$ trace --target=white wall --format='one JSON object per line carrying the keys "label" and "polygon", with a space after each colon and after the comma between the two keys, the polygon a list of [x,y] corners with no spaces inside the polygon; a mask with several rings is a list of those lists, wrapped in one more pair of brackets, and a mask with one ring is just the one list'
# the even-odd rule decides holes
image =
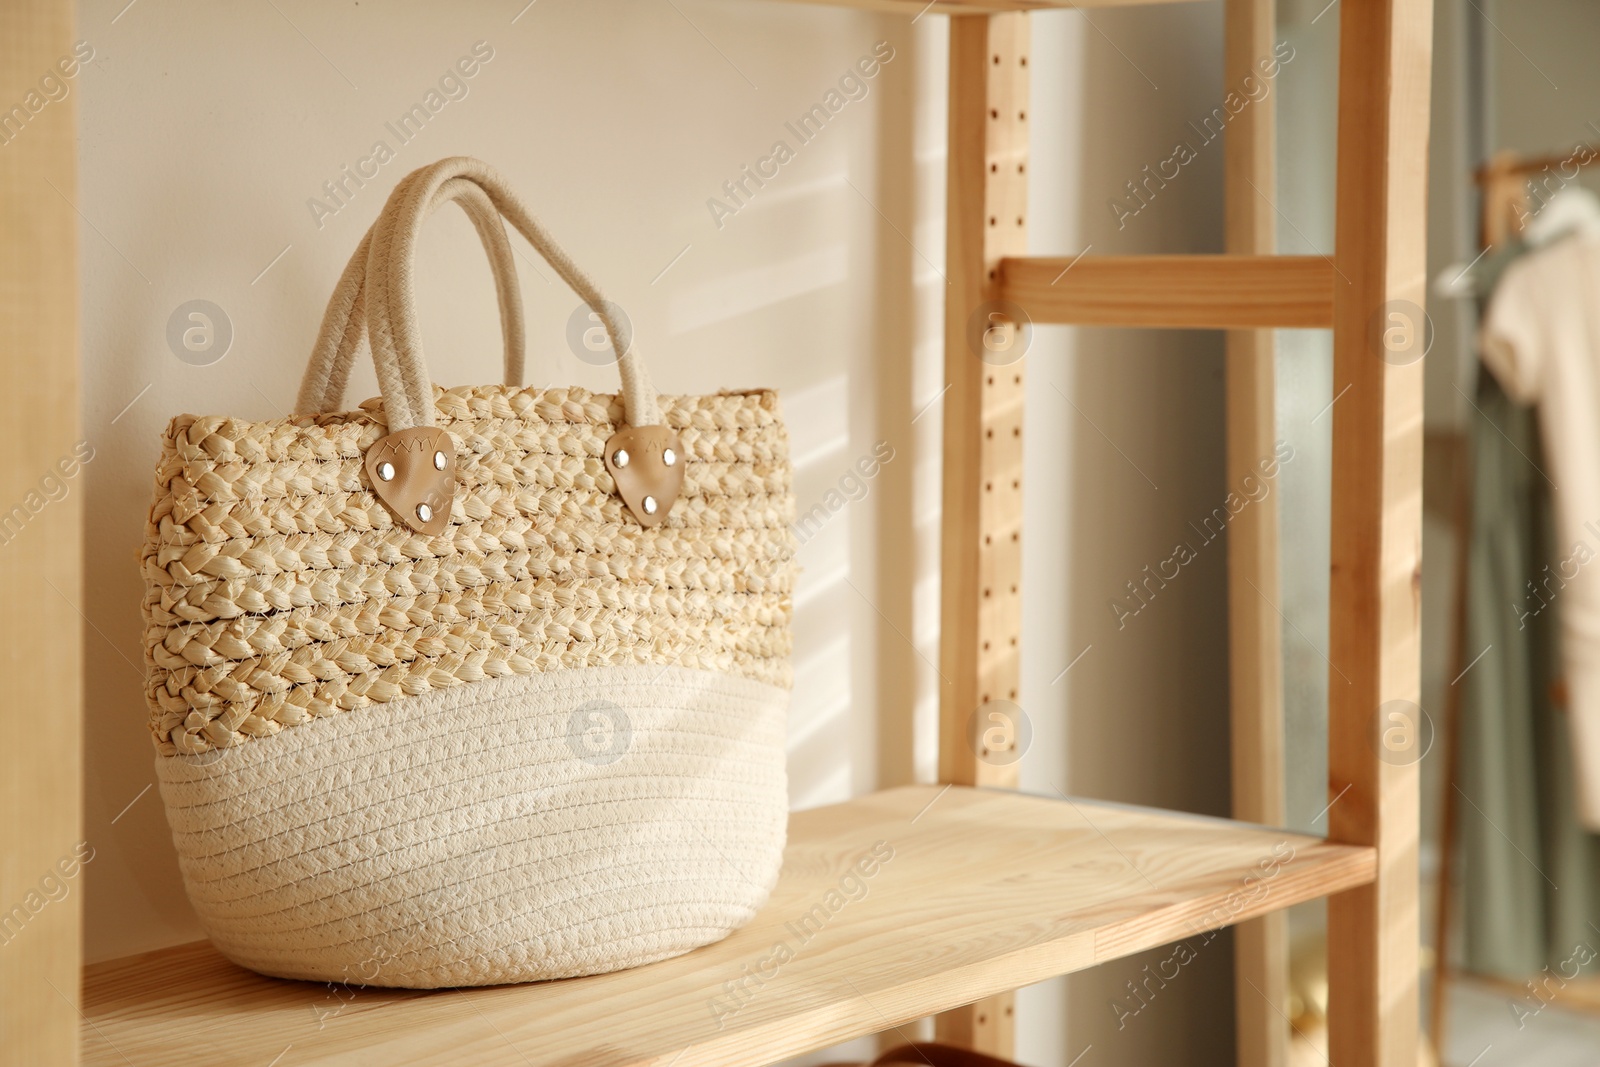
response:
{"label": "white wall", "polygon": [[[98,854],[86,873],[86,947],[92,961],[200,937],[182,891],[154,781],[143,696],[137,560],[160,427],[179,411],[273,418],[287,411],[334,279],[394,180],[444,154],[475,154],[495,164],[631,317],[659,385],[680,393],[759,384],[782,389],[793,440],[800,508],[814,504],[881,440],[896,457],[802,552],[791,741],[792,802],[803,808],[934,773],[940,410],[943,229],[945,20],[875,17],[829,8],[722,0],[540,0],[535,4],[339,6],[286,1],[257,7],[151,3],[84,6],[80,32],[98,55],[77,80],[81,113],[85,381],[84,424],[97,456],[83,474],[89,538],[87,833]],[[1024,769],[1025,786],[1220,813],[1227,809],[1224,547],[1219,541],[1163,600],[1120,632],[1106,602],[1223,495],[1221,346],[1215,335],[1039,330],[1030,356],[1024,703],[1038,732]],[[1120,233],[1104,203],[1221,95],[1220,7],[1214,2],[1162,9],[1035,15],[1033,241],[1040,252],[1214,251],[1220,248],[1220,143]],[[1019,1022],[1023,1060],[1063,1063],[1093,1042],[1096,1062],[1220,1063],[1230,1039],[1229,946],[1220,939],[1135,1029],[1117,1034],[1108,1001],[1141,964],[1133,959],[1023,993]],[[450,384],[497,380],[499,343],[491,285],[471,228],[453,211],[429,224],[418,273],[423,331],[434,376]],[[705,202],[774,141],[879,39],[897,54],[859,100],[719,230]],[[480,40],[494,56],[371,183],[319,227],[306,203]],[[568,351],[563,330],[577,300],[526,259],[518,259],[530,315],[529,383],[612,384]],[[222,307],[235,330],[231,350],[212,366],[191,366],[168,349],[165,324],[177,305],[201,297]],[[354,400],[377,391],[365,367],[351,385]]]}

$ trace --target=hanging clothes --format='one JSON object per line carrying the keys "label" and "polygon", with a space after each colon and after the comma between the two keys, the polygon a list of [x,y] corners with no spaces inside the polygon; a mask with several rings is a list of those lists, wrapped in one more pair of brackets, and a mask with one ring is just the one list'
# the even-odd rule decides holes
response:
{"label": "hanging clothes", "polygon": [[1553,609],[1559,620],[1561,668],[1567,699],[1566,731],[1570,740],[1578,818],[1592,830],[1600,830],[1600,239],[1580,233],[1527,254],[1506,269],[1494,291],[1480,336],[1481,357],[1511,400],[1538,407],[1545,462],[1537,467],[1538,476],[1549,484],[1555,517],[1553,558],[1524,575],[1516,601],[1519,620]]}
{"label": "hanging clothes", "polygon": [[1465,639],[1465,658],[1476,659],[1457,683],[1463,687],[1459,783],[1465,969],[1521,981],[1547,967],[1568,976],[1577,946],[1600,947],[1600,838],[1587,833],[1577,819],[1568,726],[1552,692],[1560,671],[1556,600],[1546,610],[1528,599],[1527,576],[1543,574],[1553,541],[1549,486],[1538,470],[1547,469],[1533,409],[1513,403],[1491,374],[1480,374],[1468,438],[1472,456],[1472,504]]}

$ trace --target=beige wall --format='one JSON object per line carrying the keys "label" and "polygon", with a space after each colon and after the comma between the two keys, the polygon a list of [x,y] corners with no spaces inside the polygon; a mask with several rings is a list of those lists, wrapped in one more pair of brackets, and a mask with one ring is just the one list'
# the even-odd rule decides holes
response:
{"label": "beige wall", "polygon": [[[1026,455],[1023,705],[1036,727],[1034,747],[1023,765],[1023,787],[1218,814],[1229,810],[1225,541],[1214,541],[1138,614],[1120,624],[1109,603],[1163,559],[1226,494],[1222,475],[1224,422],[1220,333],[1042,328],[1029,355]],[[1221,5],[1207,4],[1035,15],[1030,240],[1038,253],[1068,255],[1222,251],[1222,145],[1211,143],[1122,228],[1107,203],[1163,158],[1222,97]],[[1018,1013],[1031,1024],[1018,1043],[1026,1063],[1067,1063],[1092,1045],[1084,1064],[1219,1064],[1232,1060],[1231,941],[1222,934],[1138,1015],[1121,1026],[1112,1002],[1129,998],[1124,984],[1171,950],[1125,959],[1023,992]]]}
{"label": "beige wall", "polygon": [[[84,9],[81,33],[99,57],[80,76],[86,432],[97,454],[83,474],[88,528],[87,832],[98,853],[86,876],[86,955],[94,961],[201,936],[183,895],[153,779],[143,696],[136,561],[160,427],[178,411],[272,418],[288,410],[332,281],[397,178],[443,154],[476,154],[498,166],[632,319],[659,386],[680,393],[759,384],[781,388],[792,431],[801,509],[819,501],[880,440],[896,457],[802,549],[790,763],[793,803],[804,808],[934,773],[938,500],[941,356],[945,24],[749,0],[539,0],[512,22],[520,4],[218,7],[196,3]],[[1169,596],[1119,633],[1106,602],[1221,496],[1221,344],[1214,335],[1039,331],[1030,362],[1025,680],[1022,700],[1037,729],[1025,786],[1222,813],[1227,803],[1223,545],[1219,542]],[[1039,251],[1208,251],[1220,248],[1220,145],[1120,234],[1104,204],[1220,89],[1220,7],[1208,3],[1145,11],[1036,16],[1032,232]],[[1138,967],[1132,960],[1024,993],[1020,1021],[1023,1059],[1065,1062],[1092,1041],[1098,1063],[1221,1062],[1198,1041],[1229,1041],[1228,946],[1220,939],[1131,1035],[1111,1032],[1110,997]],[[499,348],[491,285],[469,225],[453,212],[429,226],[418,273],[424,335],[434,375],[447,384],[496,380]],[[897,52],[872,86],[719,230],[705,201],[771,144],[879,39]],[[377,138],[479,40],[494,56],[377,178],[319,227],[306,201]],[[610,386],[609,375],[574,358],[563,335],[575,298],[520,259],[530,316],[529,382]],[[167,316],[192,298],[219,304],[235,330],[231,350],[212,366],[191,366],[168,350]],[[357,400],[376,391],[365,367],[351,389]],[[1058,683],[1061,668],[1088,644],[1094,649]]]}

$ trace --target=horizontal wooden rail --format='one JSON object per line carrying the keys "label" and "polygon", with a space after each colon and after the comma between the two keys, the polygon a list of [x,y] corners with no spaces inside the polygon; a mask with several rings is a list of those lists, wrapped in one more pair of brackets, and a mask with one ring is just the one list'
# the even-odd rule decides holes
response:
{"label": "horizontal wooden rail", "polygon": [[1189,255],[1149,255],[1141,256],[1024,257],[1003,259],[999,281],[1002,299],[1017,304],[1032,322],[1092,326],[1207,329],[1331,328],[1335,274],[1332,259],[1317,256]]}

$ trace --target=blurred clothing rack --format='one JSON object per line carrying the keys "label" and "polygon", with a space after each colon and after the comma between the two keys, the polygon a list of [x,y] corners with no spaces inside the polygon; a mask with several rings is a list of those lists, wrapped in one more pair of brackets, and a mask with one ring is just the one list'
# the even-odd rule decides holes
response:
{"label": "blurred clothing rack", "polygon": [[[1536,157],[1521,157],[1511,151],[1501,151],[1474,170],[1473,177],[1481,192],[1480,231],[1479,241],[1481,251],[1498,247],[1519,235],[1532,213],[1530,187],[1538,183],[1541,202],[1577,177],[1582,168],[1600,159],[1600,150],[1588,144],[1578,144],[1564,154],[1549,154]],[[1547,181],[1537,182],[1540,175],[1548,175]],[[1557,183],[1553,190],[1550,186],[1551,180]]]}
{"label": "blurred clothing rack", "polygon": [[[1577,180],[1583,168],[1600,161],[1600,148],[1582,142],[1565,152],[1530,157],[1500,150],[1471,174],[1480,191],[1479,236],[1480,257],[1520,239],[1532,218],[1558,191]],[[1429,1031],[1437,1062],[1444,1062],[1444,1026],[1448,985],[1458,976],[1468,976],[1513,996],[1523,996],[1528,990],[1507,979],[1451,967],[1449,948],[1456,903],[1451,884],[1452,861],[1458,849],[1460,810],[1457,783],[1462,761],[1461,728],[1464,688],[1453,683],[1446,687],[1441,719],[1446,766],[1441,783],[1441,823],[1434,917],[1434,982]],[[1429,484],[1449,485],[1449,516],[1456,550],[1452,579],[1452,592],[1449,677],[1458,681],[1468,668],[1466,643],[1470,547],[1473,534],[1472,450],[1465,432],[1430,434],[1427,447],[1435,456],[1444,455],[1444,469],[1429,477]],[[1558,1000],[1573,1010],[1600,1013],[1600,981],[1566,982]],[[1551,687],[1556,704],[1566,704],[1559,679]]]}

